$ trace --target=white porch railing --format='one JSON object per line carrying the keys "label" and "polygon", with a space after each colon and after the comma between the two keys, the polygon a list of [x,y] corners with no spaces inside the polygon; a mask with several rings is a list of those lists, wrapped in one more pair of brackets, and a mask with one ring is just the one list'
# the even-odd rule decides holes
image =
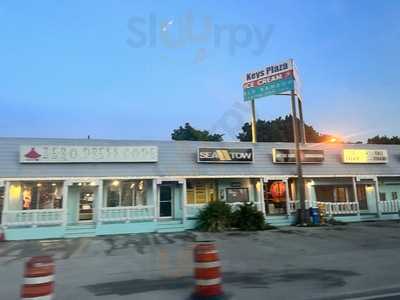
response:
{"label": "white porch railing", "polygon": [[[296,200],[294,201],[289,201],[289,205],[290,213],[295,213],[300,207],[300,200]],[[305,200],[305,208],[308,209],[311,207],[312,207],[312,201],[310,200]]]}
{"label": "white porch railing", "polygon": [[63,223],[64,219],[64,209],[39,209],[37,210],[22,210],[8,211],[4,212],[4,216],[3,223],[4,226],[26,226],[49,225],[59,225]]}
{"label": "white porch railing", "polygon": [[344,215],[355,214],[359,214],[359,203],[357,202],[317,202],[318,206],[319,206],[325,209],[326,215],[332,216],[333,215]]}
{"label": "white porch railing", "polygon": [[196,218],[200,210],[204,208],[207,204],[187,204],[186,207],[186,217],[189,218]]}
{"label": "white porch railing", "polygon": [[379,206],[380,204],[380,211],[383,213],[399,213],[400,204],[400,200],[387,200],[385,201],[380,201]]}
{"label": "white porch railing", "polygon": [[130,206],[128,207],[111,207],[101,208],[99,219],[100,222],[123,222],[143,220],[153,219],[155,216],[154,211],[154,206]]}

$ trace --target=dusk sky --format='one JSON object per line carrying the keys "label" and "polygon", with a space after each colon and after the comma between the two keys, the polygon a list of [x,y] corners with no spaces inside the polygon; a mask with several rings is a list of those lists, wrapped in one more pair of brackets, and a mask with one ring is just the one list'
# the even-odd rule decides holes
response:
{"label": "dusk sky", "polygon": [[[340,135],[351,141],[362,140],[377,134],[400,135],[398,116],[400,110],[399,93],[400,13],[400,1],[392,0],[377,1],[354,0],[330,1],[139,1],[15,1],[1,0],[0,5],[0,101],[1,105],[0,136],[56,137],[129,139],[169,139],[173,129],[189,121],[194,127],[225,133],[225,140],[233,140],[241,125],[250,118],[249,105],[242,100],[242,81],[246,73],[290,58],[294,59],[301,75],[305,120],[320,132]],[[290,113],[289,97],[269,97],[257,101],[257,117],[263,119],[271,119]]]}

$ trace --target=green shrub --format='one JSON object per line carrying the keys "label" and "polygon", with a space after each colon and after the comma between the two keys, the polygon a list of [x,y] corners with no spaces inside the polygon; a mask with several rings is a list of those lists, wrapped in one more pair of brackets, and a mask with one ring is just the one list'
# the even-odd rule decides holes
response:
{"label": "green shrub", "polygon": [[263,230],[266,226],[264,214],[258,210],[256,206],[252,203],[244,203],[237,208],[233,213],[233,219],[232,225],[237,228],[241,230],[247,231],[256,230]]}
{"label": "green shrub", "polygon": [[204,208],[200,211],[198,215],[197,228],[204,231],[218,232],[226,230],[230,228],[231,224],[232,217],[232,213],[231,206],[221,201],[212,201]]}

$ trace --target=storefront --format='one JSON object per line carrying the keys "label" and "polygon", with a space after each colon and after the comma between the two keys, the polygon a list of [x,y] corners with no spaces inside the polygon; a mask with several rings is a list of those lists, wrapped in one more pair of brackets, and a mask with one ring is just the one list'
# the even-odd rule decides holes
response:
{"label": "storefront", "polygon": [[[295,160],[292,144],[257,143],[171,142],[149,142],[93,140],[2,138],[0,142],[0,199],[1,223],[8,240],[58,238],[149,232],[174,232],[194,228],[198,212],[211,201],[220,200],[235,206],[241,203],[252,202],[266,215],[267,222],[276,225],[288,225],[294,222],[296,211],[299,207]],[[351,221],[399,218],[400,168],[400,147],[379,145],[310,145],[305,146],[302,152],[307,207],[320,207],[330,217]]]}

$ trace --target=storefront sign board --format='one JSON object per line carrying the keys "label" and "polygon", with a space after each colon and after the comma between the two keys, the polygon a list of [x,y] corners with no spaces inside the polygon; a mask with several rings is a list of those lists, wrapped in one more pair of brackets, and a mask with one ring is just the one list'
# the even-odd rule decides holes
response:
{"label": "storefront sign board", "polygon": [[198,148],[198,152],[197,155],[199,163],[252,163],[254,154],[252,148]]}
{"label": "storefront sign board", "polygon": [[98,163],[121,162],[158,162],[158,147],[154,146],[105,146],[91,145],[85,146],[63,145],[22,145],[20,148],[20,163]]}

